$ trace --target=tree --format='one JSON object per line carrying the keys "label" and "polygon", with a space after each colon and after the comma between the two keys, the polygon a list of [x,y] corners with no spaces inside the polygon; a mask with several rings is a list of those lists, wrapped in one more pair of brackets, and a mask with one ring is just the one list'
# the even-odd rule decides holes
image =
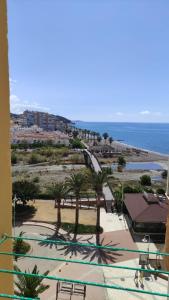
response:
{"label": "tree", "polygon": [[118,161],[118,166],[122,167],[123,169],[126,165],[126,161],[124,157],[123,156],[119,156],[118,159],[117,163]]}
{"label": "tree", "polygon": [[108,137],[109,136],[107,132],[105,132],[104,134],[103,132],[103,137],[105,141],[105,143]]}
{"label": "tree", "polygon": [[32,200],[33,199],[37,196],[38,196],[39,192],[39,186],[33,182],[32,182],[25,180],[20,180],[22,181],[17,181],[13,182],[13,195],[16,195],[17,199],[18,197],[22,202],[24,206],[26,204],[28,200]]}
{"label": "tree", "polygon": [[17,156],[15,152],[12,152],[11,157],[11,161],[12,165],[16,164],[18,160]]}
{"label": "tree", "polygon": [[140,177],[140,181],[141,185],[146,186],[151,186],[151,177],[148,175],[144,175]]}
{"label": "tree", "polygon": [[167,170],[164,170],[161,174],[162,178],[165,179],[166,179],[168,174]]}
{"label": "tree", "polygon": [[97,211],[96,228],[97,236],[96,243],[99,244],[99,240],[100,224],[100,214],[101,198],[103,195],[103,184],[106,183],[107,179],[107,176],[105,172],[103,172],[99,171],[98,173],[94,172],[91,176],[91,183],[93,188],[96,193],[97,197],[96,202]]}
{"label": "tree", "polygon": [[110,145],[112,144],[113,140],[113,138],[111,137],[109,137],[109,141]]}
{"label": "tree", "polygon": [[97,135],[97,141],[100,143],[102,139],[100,135]]}
{"label": "tree", "polygon": [[[20,296],[27,297],[36,298],[42,293],[49,288],[49,285],[46,285],[42,284],[43,278],[31,276],[29,276],[22,274],[17,274],[17,279],[19,280],[15,282],[15,284],[17,288],[17,290],[15,290],[15,295]],[[28,273],[25,269],[25,273],[30,274],[38,275],[39,273],[39,269],[38,271],[37,265],[35,265],[31,273],[29,270]],[[17,266],[14,266],[14,270],[18,272],[22,272],[21,271]],[[49,272],[49,271],[47,271],[42,275],[47,276]]]}
{"label": "tree", "polygon": [[91,131],[89,130],[87,130],[88,137],[88,141],[90,139]]}
{"label": "tree", "polygon": [[80,139],[76,138],[77,139],[71,139],[70,142],[72,148],[75,149],[84,149],[84,145],[81,143]]}
{"label": "tree", "polygon": [[95,139],[97,135],[98,134],[94,131],[91,131],[92,138],[95,142]]}
{"label": "tree", "polygon": [[161,195],[165,195],[165,190],[162,188],[158,188],[156,191],[156,193]]}
{"label": "tree", "polygon": [[76,129],[74,132],[73,130],[73,138],[76,139],[78,137],[79,133]]}
{"label": "tree", "polygon": [[87,139],[87,135],[88,131],[87,129],[84,129],[85,139]]}
{"label": "tree", "polygon": [[68,190],[73,192],[75,194],[76,200],[75,218],[75,230],[74,228],[75,233],[77,233],[79,221],[79,204],[80,194],[83,190],[86,184],[86,176],[83,174],[79,172],[79,173],[72,174],[68,177],[66,179],[66,184],[68,188]]}
{"label": "tree", "polygon": [[67,188],[64,182],[58,182],[53,184],[47,188],[49,194],[55,201],[55,208],[57,205],[57,221],[56,232],[57,234],[59,230],[61,225],[61,209],[60,204],[61,206],[61,200],[66,197],[68,190],[67,192]]}
{"label": "tree", "polygon": [[123,194],[122,190],[118,189],[120,190],[115,190],[115,192],[113,193],[115,200],[115,205],[117,212],[121,212],[122,211],[123,201]]}

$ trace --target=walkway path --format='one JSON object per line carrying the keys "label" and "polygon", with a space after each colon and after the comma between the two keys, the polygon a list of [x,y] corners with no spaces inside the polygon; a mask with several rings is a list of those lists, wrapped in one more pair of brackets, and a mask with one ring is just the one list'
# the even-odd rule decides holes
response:
{"label": "walkway path", "polygon": [[[103,192],[105,197],[106,208],[107,212],[111,212],[112,203],[114,200],[114,198],[112,192],[110,188],[107,184],[104,184],[103,188]],[[102,170],[97,159],[96,158],[90,151],[85,149],[86,154],[90,157],[91,162],[96,173],[101,172]]]}
{"label": "walkway path", "polygon": [[[138,242],[134,242],[129,230],[128,225],[124,217],[119,215],[115,213],[111,214],[107,214],[102,208],[101,211],[101,225],[104,229],[104,233],[102,235],[104,245],[108,243],[115,244],[118,248],[125,247],[132,249],[147,250],[148,246],[149,246],[150,251],[156,251],[160,249],[158,244],[150,243],[151,244],[145,243],[138,239]],[[160,278],[156,280],[153,275],[147,278],[144,277],[143,282],[144,286],[143,288],[138,280],[138,288],[134,280],[135,275],[135,271],[122,269],[113,269],[104,267],[103,270],[105,281],[105,283],[118,285],[123,287],[127,287],[140,290],[154,291],[156,292],[167,293],[167,281]],[[107,289],[108,299],[111,300],[117,300],[121,299],[130,300],[159,300],[163,297],[142,294],[130,292],[118,291],[120,290]],[[139,267],[139,254],[137,253],[118,252],[121,256],[116,256],[115,259],[114,264],[120,266],[135,267]],[[162,245],[159,246],[162,248]]]}

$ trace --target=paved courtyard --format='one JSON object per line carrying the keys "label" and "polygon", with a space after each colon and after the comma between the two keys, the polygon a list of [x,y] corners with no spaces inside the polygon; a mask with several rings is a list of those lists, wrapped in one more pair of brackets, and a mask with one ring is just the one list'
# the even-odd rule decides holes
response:
{"label": "paved courtyard", "polygon": [[[76,279],[87,281],[97,282],[132,288],[141,291],[145,290],[166,293],[167,289],[167,281],[160,278],[155,279],[153,274],[147,278],[143,278],[143,287],[138,279],[138,286],[136,286],[135,275],[135,271],[129,270],[104,267],[100,267],[70,263],[49,261],[39,260],[25,258],[18,260],[17,263],[22,270],[28,269],[32,269],[36,262],[41,273],[48,269],[50,271],[49,275],[58,276],[63,278]],[[60,257],[70,259],[78,259],[92,262],[107,263],[119,266],[134,267],[139,267],[139,253],[121,252],[99,251],[90,247],[85,248],[68,246],[60,246],[56,247],[51,245],[46,245],[35,242],[31,242],[32,250],[31,254],[36,255],[54,257]],[[155,251],[163,247],[161,246],[152,243],[148,244],[142,242],[141,237],[134,242],[127,224],[125,218],[116,214],[106,214],[105,210],[101,208],[101,225],[104,229],[104,231],[100,236],[100,241],[102,245],[110,245],[114,247],[145,250],[147,250],[148,245],[151,251]],[[92,286],[87,286],[87,291],[86,300],[91,300],[95,299],[100,300],[117,300],[121,299],[130,300],[138,299],[143,300],[155,300],[164,299],[162,297],[130,292],[123,291],[112,289],[105,289]],[[25,232],[25,235],[34,237],[47,238],[51,237],[54,234],[53,229],[30,225],[28,226],[24,225],[15,229],[17,235],[21,230]],[[51,287],[41,295],[40,299],[45,300],[52,300],[56,299],[56,282],[54,281],[44,280],[44,283],[48,283]],[[78,242],[85,243],[95,243],[96,239],[95,235],[78,235],[76,239]],[[58,299],[62,299],[66,300],[70,299],[70,294],[61,294]],[[82,296],[76,296],[72,296],[72,300],[78,299],[82,299]],[[72,241],[73,236],[65,237],[69,240]]]}
{"label": "paved courtyard", "polygon": [[[147,250],[149,246],[150,251],[157,251],[163,248],[163,245],[157,245],[151,242],[150,240],[150,244],[142,242],[142,239],[137,237],[136,240],[138,242],[134,242],[129,230],[128,225],[124,217],[117,214],[107,214],[103,209],[101,212],[101,225],[105,230],[103,236],[105,237],[105,241],[114,241],[112,242],[118,245],[115,247],[124,247],[135,250]],[[113,269],[104,267],[103,270],[106,285],[107,284],[114,284],[118,286],[131,288],[139,290],[144,290],[165,293],[167,293],[167,281],[160,278],[155,279],[153,275],[143,279],[143,287],[141,287],[141,284],[138,279],[138,287],[136,286],[135,277],[135,271],[122,269]],[[143,294],[131,292],[122,291],[113,289],[107,289],[108,300],[117,300],[121,299],[130,300],[155,300],[166,299],[163,297]],[[135,253],[131,253],[123,252],[121,256],[117,256],[114,265],[120,266],[133,267],[139,267],[139,254]]]}

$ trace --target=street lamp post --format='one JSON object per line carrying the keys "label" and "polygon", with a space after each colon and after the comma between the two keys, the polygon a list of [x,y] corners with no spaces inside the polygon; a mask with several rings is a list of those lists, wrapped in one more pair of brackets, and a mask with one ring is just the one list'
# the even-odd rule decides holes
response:
{"label": "street lamp post", "polygon": [[13,227],[14,235],[15,237],[15,232],[16,218],[16,213],[15,215],[16,212],[15,207],[16,209],[16,205],[17,199],[18,201],[16,194],[13,199]]}
{"label": "street lamp post", "polygon": [[150,235],[146,234],[145,234],[142,240],[143,242],[148,243],[147,251],[149,252],[150,242]]}
{"label": "street lamp post", "polygon": [[147,265],[149,264],[149,254],[150,240],[150,235],[146,234],[145,234],[142,240],[144,243],[148,243],[148,245],[147,250],[148,254],[144,254],[146,266]]}

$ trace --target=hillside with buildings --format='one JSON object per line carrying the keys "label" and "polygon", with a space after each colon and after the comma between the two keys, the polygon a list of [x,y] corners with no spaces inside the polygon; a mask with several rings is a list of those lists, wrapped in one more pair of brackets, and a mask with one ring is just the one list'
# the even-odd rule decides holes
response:
{"label": "hillside with buildings", "polygon": [[67,126],[71,124],[71,121],[68,119],[64,117],[52,114],[50,114],[46,112],[32,111],[27,110],[20,114],[15,114],[11,113],[11,119],[13,123],[19,125],[23,127],[30,127],[34,125],[35,125],[45,130],[50,131],[60,130],[63,131],[67,128]]}

